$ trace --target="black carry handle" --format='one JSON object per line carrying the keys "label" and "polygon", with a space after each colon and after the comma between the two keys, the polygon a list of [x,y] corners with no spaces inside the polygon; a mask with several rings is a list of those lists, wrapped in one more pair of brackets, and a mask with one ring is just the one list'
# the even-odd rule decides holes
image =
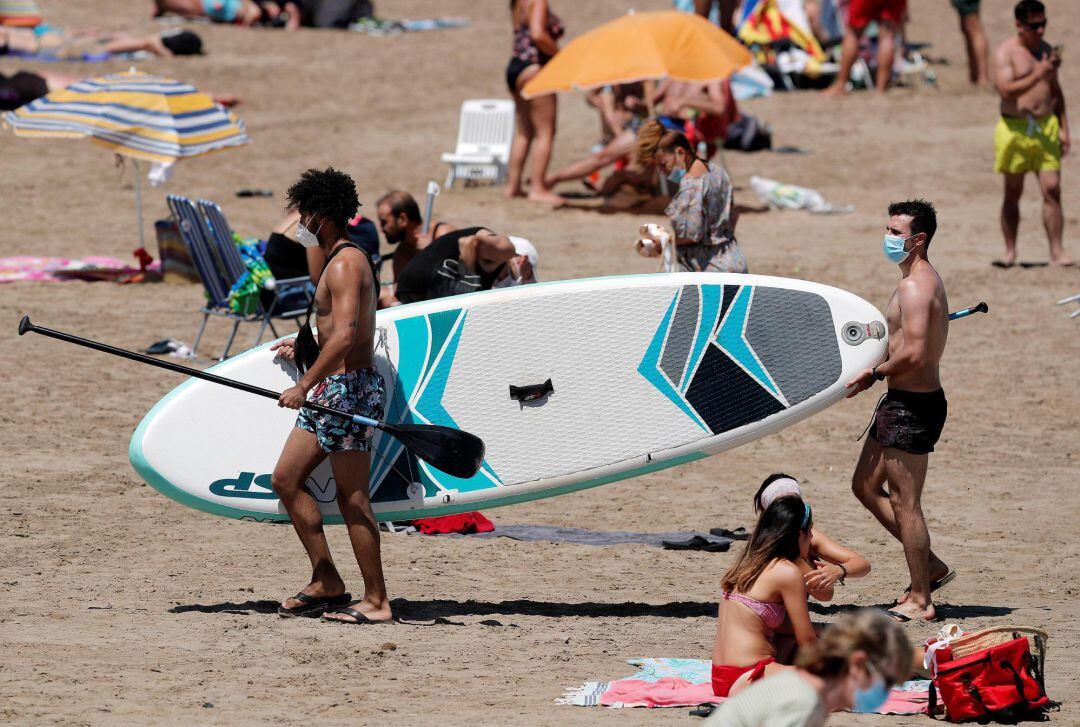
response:
{"label": "black carry handle", "polygon": [[531,402],[542,398],[554,392],[552,381],[549,377],[544,383],[524,386],[509,385],[510,399],[521,402]]}

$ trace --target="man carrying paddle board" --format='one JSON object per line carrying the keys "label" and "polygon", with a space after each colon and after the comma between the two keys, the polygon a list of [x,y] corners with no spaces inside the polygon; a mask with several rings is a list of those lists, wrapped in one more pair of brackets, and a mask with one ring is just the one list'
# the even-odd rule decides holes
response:
{"label": "man carrying paddle board", "polygon": [[940,384],[939,367],[948,336],[948,304],[943,281],[928,259],[928,247],[936,230],[936,213],[929,201],[919,200],[891,204],[883,247],[885,257],[900,268],[902,279],[885,312],[889,331],[888,359],[874,368],[866,369],[848,384],[849,398],[871,387],[877,381],[887,379],[888,389],[878,406],[851,483],[855,496],[903,546],[911,578],[909,590],[888,614],[899,622],[917,619],[936,620],[932,591],[955,578],[955,573],[930,549],[930,538],[921,503],[929,455],[933,450],[945,422],[948,406]]}
{"label": "man carrying paddle board", "polygon": [[[346,174],[330,168],[322,171],[310,169],[287,191],[287,204],[300,212],[295,239],[306,247],[320,246],[328,258],[313,299],[319,341],[312,336],[309,319],[296,338],[280,341],[271,348],[281,357],[295,362],[301,375],[296,384],[281,394],[278,406],[301,410],[273,472],[271,484],[286,509],[312,564],[312,580],[295,596],[284,601],[278,610],[281,616],[310,616],[354,624],[389,621],[392,616],[382,570],[378,526],[368,497],[372,429],[361,424],[302,407],[310,391],[313,402],[381,421],[385,402],[385,384],[374,365],[374,336],[378,281],[370,258],[347,237],[346,226],[360,205],[353,180]],[[328,455],[336,484],[337,499],[364,582],[364,597],[350,608],[350,596],[329,552],[318,503],[305,486],[310,474]]]}

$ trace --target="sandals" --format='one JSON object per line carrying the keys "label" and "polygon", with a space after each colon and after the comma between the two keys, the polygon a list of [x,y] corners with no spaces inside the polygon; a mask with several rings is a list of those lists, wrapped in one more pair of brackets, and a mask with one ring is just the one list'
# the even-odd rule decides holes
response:
{"label": "sandals", "polygon": [[356,609],[346,606],[329,611],[328,613],[348,615],[355,621],[348,621],[340,619],[327,619],[323,613],[323,621],[353,626],[362,625],[383,625],[393,623],[393,619],[381,620],[375,620],[371,619],[365,614]]}
{"label": "sandals", "polygon": [[278,611],[279,616],[288,618],[303,617],[315,618],[320,616],[328,609],[346,604],[351,601],[351,594],[345,593],[331,597],[324,597],[312,596],[301,592],[292,597],[296,600],[300,601],[302,605],[291,608],[279,606]]}

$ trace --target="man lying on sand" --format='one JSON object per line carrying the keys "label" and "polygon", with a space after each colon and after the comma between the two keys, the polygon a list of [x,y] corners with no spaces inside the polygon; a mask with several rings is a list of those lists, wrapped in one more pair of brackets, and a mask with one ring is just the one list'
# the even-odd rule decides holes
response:
{"label": "man lying on sand", "polygon": [[888,389],[877,409],[851,483],[855,496],[903,546],[911,579],[910,587],[890,614],[896,621],[937,620],[931,592],[954,578],[956,574],[930,549],[930,538],[921,503],[929,455],[934,450],[947,416],[947,403],[940,382],[939,367],[948,335],[948,304],[943,281],[928,259],[928,247],[937,228],[936,213],[932,205],[924,199],[891,204],[883,247],[888,262],[898,265],[903,276],[885,311],[889,332],[888,358],[884,363],[863,371],[847,385],[850,397],[873,386],[878,380],[887,380]]}

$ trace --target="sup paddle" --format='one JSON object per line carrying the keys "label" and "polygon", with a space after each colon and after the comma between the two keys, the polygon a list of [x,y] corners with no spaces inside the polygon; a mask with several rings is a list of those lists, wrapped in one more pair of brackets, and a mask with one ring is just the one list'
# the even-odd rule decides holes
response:
{"label": "sup paddle", "polygon": [[[307,401],[303,406],[309,409],[380,429],[396,439],[415,456],[451,476],[468,479],[478,472],[485,454],[485,446],[482,440],[473,434],[449,427],[437,425],[401,424],[393,425]],[[105,344],[89,339],[32,324],[28,316],[23,316],[19,324],[18,332],[20,336],[31,332],[179,373],[275,400],[279,400],[280,394],[274,391]]]}
{"label": "sup paddle", "polygon": [[988,313],[988,306],[985,302],[981,302],[975,306],[954,312],[950,313],[948,317],[950,321],[978,313]]}

